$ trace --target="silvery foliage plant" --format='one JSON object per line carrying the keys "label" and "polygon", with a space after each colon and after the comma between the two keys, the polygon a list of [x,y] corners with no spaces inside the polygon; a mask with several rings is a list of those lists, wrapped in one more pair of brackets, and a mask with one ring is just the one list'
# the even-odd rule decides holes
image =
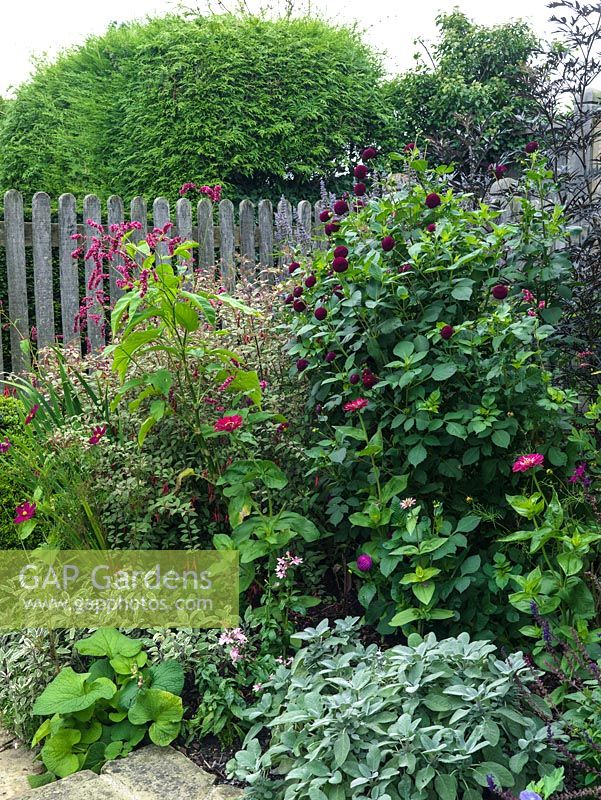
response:
{"label": "silvery foliage plant", "polygon": [[522,712],[519,696],[533,675],[520,652],[502,661],[495,655],[496,647],[487,641],[471,641],[466,633],[439,642],[432,633],[423,638],[416,634],[409,637],[408,644],[381,651],[375,644],[365,646],[359,642],[357,620],[349,617],[330,626],[327,620],[296,635],[304,643],[289,667],[282,666],[264,687],[259,703],[247,713],[255,722],[242,747],[227,766],[231,776],[248,783],[248,797],[288,800],[480,800],[489,775],[498,787],[524,788],[528,781],[552,769],[553,759],[546,728],[536,716]]}

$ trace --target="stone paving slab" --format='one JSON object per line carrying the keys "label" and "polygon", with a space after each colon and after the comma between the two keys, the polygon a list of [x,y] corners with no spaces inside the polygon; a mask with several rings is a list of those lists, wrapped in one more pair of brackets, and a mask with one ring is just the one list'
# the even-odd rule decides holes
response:
{"label": "stone paving slab", "polygon": [[99,777],[93,772],[86,770],[72,775],[54,783],[32,790],[18,798],[18,800],[129,800],[131,795],[117,792],[112,786],[100,781]]}
{"label": "stone paving slab", "polygon": [[11,734],[0,728],[0,800],[16,800],[22,797],[29,789],[29,785],[27,781],[27,776],[42,770],[38,762],[34,762],[34,755],[32,751],[20,742]]}

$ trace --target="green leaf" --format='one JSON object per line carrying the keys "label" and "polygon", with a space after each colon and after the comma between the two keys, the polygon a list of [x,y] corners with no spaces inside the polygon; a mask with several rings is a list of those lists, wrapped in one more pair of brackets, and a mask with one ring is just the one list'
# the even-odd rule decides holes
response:
{"label": "green leaf", "polygon": [[321,533],[314,523],[298,513],[285,511],[281,513],[274,524],[274,530],[282,530],[289,529],[302,537],[305,541],[310,542],[315,541],[321,538]]}
{"label": "green leaf", "polygon": [[510,434],[505,430],[497,430],[492,433],[491,438],[494,444],[501,448],[505,448],[509,447],[511,440]]}
{"label": "green leaf", "polygon": [[134,725],[143,725],[150,722],[149,735],[152,742],[160,746],[167,746],[176,738],[179,733],[183,712],[182,699],[168,692],[158,689],[142,689],[138,694],[134,703],[128,713],[128,719]]}
{"label": "green leaf", "polygon": [[140,427],[138,434],[138,446],[141,448],[147,436],[150,431],[155,425],[157,420],[153,416],[149,416],[151,417],[146,418]]}
{"label": "green leaf", "polygon": [[448,379],[454,375],[457,371],[457,365],[450,363],[443,363],[435,366],[432,372],[432,378],[436,381],[443,381]]}
{"label": "green leaf", "polygon": [[150,667],[148,674],[150,678],[150,684],[152,688],[159,689],[169,692],[175,695],[181,695],[184,685],[184,673],[182,665],[178,662],[173,660],[164,661],[157,665]]}
{"label": "green leaf", "polygon": [[457,794],[457,780],[455,776],[450,774],[438,774],[435,779],[435,789],[436,795],[439,800],[456,800]]}
{"label": "green leaf", "polygon": [[337,767],[341,767],[346,761],[350,751],[351,747],[350,739],[346,731],[343,731],[336,740],[334,744],[333,750],[335,763]]}
{"label": "green leaf", "polygon": [[402,476],[394,476],[388,480],[388,482],[382,487],[382,501],[385,505],[394,497],[404,492],[407,487],[408,482],[408,478],[407,474]]}
{"label": "green leaf", "polygon": [[105,677],[88,683],[89,673],[78,674],[70,667],[65,667],[47,687],[37,699],[32,710],[35,715],[46,716],[56,714],[67,714],[77,712],[90,707],[100,699],[110,699],[115,695],[117,688],[113,682]]}
{"label": "green leaf", "polygon": [[49,771],[53,773],[60,778],[64,778],[78,771],[79,769],[79,757],[73,753],[73,746],[77,744],[81,738],[81,734],[78,730],[62,729],[48,739],[41,752],[42,761]]}
{"label": "green leaf", "polygon": [[411,608],[403,611],[397,614],[390,620],[389,625],[393,627],[401,627],[406,625],[414,621],[419,618],[419,612],[416,608]]}
{"label": "green leaf", "polygon": [[420,442],[409,451],[408,456],[408,462],[414,466],[417,466],[424,461],[427,457],[427,452],[424,446]]}
{"label": "green leaf", "polygon": [[434,583],[428,582],[429,583],[415,584],[412,587],[412,591],[418,600],[425,605],[428,605],[432,599],[435,591],[435,587]]}
{"label": "green leaf", "polygon": [[578,574],[583,568],[583,561],[574,552],[563,552],[557,555],[557,561],[566,576],[570,576]]}
{"label": "green leaf", "polygon": [[198,329],[200,324],[198,314],[191,305],[184,302],[175,302],[175,318],[178,324],[184,328],[188,332],[194,332]]}
{"label": "green leaf", "polygon": [[487,779],[488,775],[492,775],[496,784],[504,788],[513,786],[515,781],[510,771],[505,767],[495,762],[481,762],[474,770],[474,775],[480,786],[487,786]]}
{"label": "green leaf", "polygon": [[455,530],[455,532],[467,533],[472,531],[477,528],[481,521],[481,516],[474,514],[470,514],[461,518],[459,521]]}
{"label": "green leaf", "polygon": [[113,658],[117,656],[132,657],[138,654],[142,648],[142,641],[130,638],[113,628],[104,628],[98,630],[89,637],[78,641],[75,646],[79,653],[83,655]]}

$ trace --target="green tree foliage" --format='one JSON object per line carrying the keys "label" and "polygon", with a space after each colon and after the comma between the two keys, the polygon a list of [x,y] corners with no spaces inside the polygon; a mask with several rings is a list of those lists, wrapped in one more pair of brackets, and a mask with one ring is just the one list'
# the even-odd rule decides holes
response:
{"label": "green tree foliage", "polygon": [[416,54],[416,67],[391,81],[384,90],[395,119],[390,134],[390,145],[398,147],[398,142],[406,142],[425,137],[433,139],[443,150],[442,159],[474,168],[481,167],[485,161],[497,161],[505,151],[523,147],[526,124],[519,119],[533,109],[531,102],[524,93],[524,70],[539,44],[527,23],[515,22],[489,27],[474,24],[459,10],[437,16],[439,35],[427,62]]}
{"label": "green tree foliage", "polygon": [[29,194],[42,189],[55,196],[62,192],[134,195],[173,195],[183,182],[193,180],[223,183],[231,197],[315,195],[319,175],[331,180],[348,166],[350,157],[383,127],[381,65],[356,31],[307,18],[271,20],[227,15],[184,18],[175,16],[112,27],[103,35],[91,38],[81,47],[64,53],[54,64],[40,64],[32,80],[23,85],[6,110],[0,132],[0,185],[20,189]]}

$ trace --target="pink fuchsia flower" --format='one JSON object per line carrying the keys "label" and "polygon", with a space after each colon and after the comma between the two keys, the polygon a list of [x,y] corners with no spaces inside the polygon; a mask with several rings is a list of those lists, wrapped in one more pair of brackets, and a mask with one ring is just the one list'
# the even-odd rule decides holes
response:
{"label": "pink fuchsia flower", "polygon": [[359,164],[354,167],[353,173],[355,178],[359,180],[363,180],[368,174],[368,169],[364,164]]}
{"label": "pink fuchsia flower", "polygon": [[4,454],[8,452],[12,446],[10,441],[6,438],[4,441],[0,443],[0,454]]}
{"label": "pink fuchsia flower", "polygon": [[507,286],[503,284],[497,284],[492,288],[491,293],[494,298],[498,300],[503,300],[508,296],[509,290]]}
{"label": "pink fuchsia flower", "polygon": [[336,258],[340,257],[345,258],[348,256],[348,252],[349,252],[347,247],[343,245],[338,245],[334,250],[333,256]]}
{"label": "pink fuchsia flower", "polygon": [[381,241],[381,247],[384,252],[389,252],[393,250],[396,244],[395,239],[389,235],[384,237]]}
{"label": "pink fuchsia flower", "polygon": [[531,453],[519,457],[512,466],[512,471],[515,473],[520,472],[524,472],[542,465],[544,462],[544,456],[539,453]]}
{"label": "pink fuchsia flower", "polygon": [[430,233],[432,233],[436,231],[436,223],[432,222],[433,223],[429,223],[426,227],[426,231]]}
{"label": "pink fuchsia flower", "polygon": [[305,311],[307,307],[305,303],[302,299],[296,299],[293,303],[293,307],[295,312],[300,313]]}
{"label": "pink fuchsia flower", "polygon": [[366,389],[370,389],[377,383],[379,379],[369,368],[365,368],[362,373],[361,379],[363,385]]}
{"label": "pink fuchsia flower", "polygon": [[426,196],[425,200],[425,204],[429,209],[433,209],[439,206],[442,202],[440,196],[436,193],[431,193]]}
{"label": "pink fuchsia flower", "polygon": [[320,306],[315,309],[314,314],[315,318],[319,321],[324,321],[327,316],[327,310],[324,306]]}
{"label": "pink fuchsia flower", "polygon": [[307,359],[303,358],[299,358],[296,362],[296,367],[299,372],[301,372],[305,370],[309,365],[309,361]]}
{"label": "pink fuchsia flower", "polygon": [[276,576],[281,580],[285,579],[290,568],[296,566],[302,565],[303,561],[302,557],[295,556],[288,550],[285,555],[278,558],[275,570]]}
{"label": "pink fuchsia flower", "polygon": [[347,213],[349,209],[348,203],[344,200],[337,200],[334,204],[333,208],[336,215],[341,216]]}
{"label": "pink fuchsia flower", "polygon": [[27,501],[15,508],[14,524],[20,524],[29,521],[36,515],[37,510],[37,506],[35,502],[31,503]]}
{"label": "pink fuchsia flower", "polygon": [[30,410],[25,419],[24,424],[27,425],[31,423],[35,417],[39,409],[39,404],[34,404],[32,408]]}
{"label": "pink fuchsia flower", "polygon": [[343,406],[343,410],[349,413],[359,411],[367,407],[369,401],[364,398],[358,398],[348,402]]}
{"label": "pink fuchsia flower", "polygon": [[216,421],[214,425],[214,430],[217,432],[226,432],[230,433],[233,432],[241,427],[243,423],[243,417],[240,415],[231,415],[229,416],[225,416]]}
{"label": "pink fuchsia flower", "polygon": [[525,146],[525,151],[527,154],[531,154],[535,152],[539,149],[539,142],[535,140],[528,142]]}
{"label": "pink fuchsia flower", "polygon": [[450,325],[445,325],[440,331],[441,339],[448,341],[454,335],[455,329]]}
{"label": "pink fuchsia flower", "polygon": [[366,194],[367,188],[364,182],[358,182],[354,184],[353,191],[356,197],[362,197]]}
{"label": "pink fuchsia flower", "polygon": [[347,270],[349,266],[348,260],[343,257],[337,257],[333,259],[332,266],[333,270],[338,273],[341,273]]}
{"label": "pink fuchsia flower", "polygon": [[103,425],[104,426],[97,426],[92,429],[92,434],[88,440],[89,444],[94,445],[98,444],[102,437],[106,434],[107,426]]}
{"label": "pink fuchsia flower", "polygon": [[369,554],[363,553],[357,557],[357,568],[363,572],[367,572],[371,570],[373,566],[373,559]]}
{"label": "pink fuchsia flower", "polygon": [[415,506],[417,502],[415,498],[410,497],[404,499],[400,502],[400,506],[403,510],[407,510]]}
{"label": "pink fuchsia flower", "polygon": [[319,217],[320,221],[324,223],[328,222],[328,221],[332,216],[332,211],[329,209],[325,209],[320,212]]}
{"label": "pink fuchsia flower", "polygon": [[288,269],[289,274],[293,274],[299,267],[300,269],[300,263],[294,261],[289,264]]}
{"label": "pink fuchsia flower", "polygon": [[307,288],[311,288],[316,284],[317,280],[315,275],[314,274],[310,274],[304,281],[305,285]]}
{"label": "pink fuchsia flower", "polygon": [[369,161],[377,156],[377,150],[371,146],[366,148],[362,152],[361,157],[363,161]]}

